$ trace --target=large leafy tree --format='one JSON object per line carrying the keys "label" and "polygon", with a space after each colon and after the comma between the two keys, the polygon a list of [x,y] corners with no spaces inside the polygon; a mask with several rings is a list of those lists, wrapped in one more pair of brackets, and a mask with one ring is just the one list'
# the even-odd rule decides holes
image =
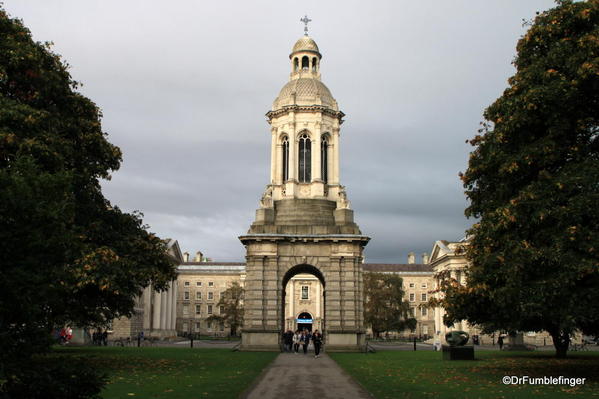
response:
{"label": "large leafy tree", "polygon": [[221,308],[222,312],[218,315],[212,315],[207,320],[221,323],[225,323],[230,327],[232,336],[236,336],[238,328],[240,328],[243,324],[243,317],[244,309],[243,305],[244,289],[239,283],[233,282],[230,288],[224,291],[222,297],[217,304],[217,307]]}
{"label": "large leafy tree", "polygon": [[470,244],[465,248],[470,262],[466,286],[450,283],[444,285],[447,324],[464,318],[489,330],[548,331],[552,336],[558,357],[566,356],[569,341],[574,331],[599,334],[599,4],[598,0],[576,2],[563,0],[555,8],[539,13],[517,45],[516,74],[509,79],[509,87],[485,112],[485,121],[480,134],[470,141],[475,148],[470,157],[468,168],[462,178],[470,203],[465,215],[481,219],[469,230]]}
{"label": "large leafy tree", "polygon": [[402,331],[407,329],[414,330],[416,326],[416,320],[411,313],[409,302],[404,299],[403,281],[401,277],[392,274],[374,273],[365,273],[363,278],[364,282],[365,303],[364,308],[364,316],[365,324],[371,327],[374,336],[378,337],[381,332]]}
{"label": "large leafy tree", "polygon": [[[146,231],[138,214],[125,214],[103,197],[99,179],[109,179],[110,173],[120,167],[121,151],[108,142],[100,124],[101,115],[97,106],[77,91],[78,84],[73,81],[60,57],[50,51],[50,45],[33,42],[29,32],[19,20],[12,19],[0,7],[0,380],[3,390],[16,389],[21,375],[17,359],[32,359],[49,348],[49,339],[52,328],[70,323],[81,326],[102,323],[115,317],[131,315],[135,297],[151,282],[157,290],[164,289],[168,281],[175,277],[174,267],[165,253],[165,246],[158,237]],[[52,398],[51,388],[40,394]]]}

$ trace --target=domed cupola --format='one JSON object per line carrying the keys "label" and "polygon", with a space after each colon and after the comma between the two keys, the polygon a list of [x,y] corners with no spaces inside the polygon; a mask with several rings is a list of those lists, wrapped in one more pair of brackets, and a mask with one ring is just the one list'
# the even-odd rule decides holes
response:
{"label": "domed cupola", "polygon": [[324,107],[333,111],[339,112],[338,104],[325,84],[321,82],[320,63],[322,56],[316,43],[307,33],[296,41],[289,56],[291,63],[291,70],[289,82],[283,86],[273,104],[272,111],[277,111],[289,106],[315,106]]}

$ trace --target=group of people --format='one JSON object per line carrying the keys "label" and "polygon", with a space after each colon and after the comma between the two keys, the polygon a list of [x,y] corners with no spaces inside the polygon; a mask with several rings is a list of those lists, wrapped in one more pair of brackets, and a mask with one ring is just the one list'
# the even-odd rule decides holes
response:
{"label": "group of people", "polygon": [[290,330],[286,331],[283,335],[284,349],[287,352],[293,352],[294,354],[298,354],[300,345],[301,345],[305,356],[307,354],[310,341],[312,341],[314,348],[315,358],[319,357],[323,341],[322,334],[317,330],[312,333],[306,329],[302,331],[298,330],[294,332]]}
{"label": "group of people", "polygon": [[67,325],[59,330],[57,339],[59,344],[64,345],[68,344],[71,340],[73,336],[73,331],[71,327]]}
{"label": "group of people", "polygon": [[106,329],[103,333],[99,328],[97,331],[93,332],[92,337],[92,341],[93,345],[103,346],[107,346],[108,342],[108,333]]}

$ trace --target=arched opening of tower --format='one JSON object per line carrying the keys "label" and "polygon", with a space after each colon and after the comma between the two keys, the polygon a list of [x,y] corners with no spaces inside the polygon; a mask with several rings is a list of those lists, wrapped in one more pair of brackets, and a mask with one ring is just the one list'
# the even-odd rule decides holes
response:
{"label": "arched opening of tower", "polygon": [[305,56],[303,56],[302,59],[302,70],[307,71],[309,70],[309,57]]}
{"label": "arched opening of tower", "polygon": [[311,142],[310,137],[306,134],[302,134],[299,139],[298,167],[299,177],[299,183],[309,183],[311,180]]}
{"label": "arched opening of tower", "polygon": [[328,138],[325,136],[322,137],[321,146],[321,173],[322,179],[324,183],[328,183]]}
{"label": "arched opening of tower", "polygon": [[281,145],[282,153],[282,182],[286,182],[288,180],[289,168],[288,161],[289,163],[289,142],[287,137],[284,137],[282,141],[282,147]]}
{"label": "arched opening of tower", "polygon": [[313,331],[318,330],[323,332],[325,327],[324,323],[325,307],[325,291],[324,278],[321,272],[316,268],[310,265],[298,265],[287,272],[283,282],[283,317],[281,329],[284,332],[289,330],[294,331]]}

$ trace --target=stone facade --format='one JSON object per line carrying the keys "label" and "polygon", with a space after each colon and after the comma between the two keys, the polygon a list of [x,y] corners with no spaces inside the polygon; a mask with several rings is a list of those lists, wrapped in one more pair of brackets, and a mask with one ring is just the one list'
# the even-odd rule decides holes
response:
{"label": "stone facade", "polygon": [[197,262],[188,262],[178,266],[178,275],[177,318],[176,329],[179,334],[195,334],[221,336],[230,335],[230,328],[224,324],[213,322],[206,320],[213,315],[220,315],[221,313],[218,303],[224,291],[237,281],[243,288],[245,281],[245,264],[241,263]]}
{"label": "stone facade", "polygon": [[[392,337],[398,336],[411,337],[415,336],[426,340],[434,335],[435,329],[434,316],[433,311],[425,306],[429,299],[434,286],[434,275],[432,267],[428,264],[418,264],[414,263],[402,264],[373,264],[365,263],[363,266],[365,273],[370,272],[387,273],[399,275],[403,279],[404,300],[409,301],[413,316],[418,321],[414,331],[409,331],[389,332]],[[416,261],[413,257],[409,256],[407,261]],[[426,254],[423,255],[423,262],[428,260]]]}
{"label": "stone facade", "polygon": [[[168,338],[176,335],[175,323],[176,317],[176,303],[177,287],[176,280],[173,279],[168,290],[161,292],[154,292],[151,285],[145,288],[141,296],[137,297],[135,301],[134,315],[130,318],[121,318],[113,320],[111,324],[110,335],[110,339],[127,338],[137,338],[138,334],[143,330],[145,337]],[[167,240],[167,253],[175,264],[180,264],[183,259],[177,240]]]}

